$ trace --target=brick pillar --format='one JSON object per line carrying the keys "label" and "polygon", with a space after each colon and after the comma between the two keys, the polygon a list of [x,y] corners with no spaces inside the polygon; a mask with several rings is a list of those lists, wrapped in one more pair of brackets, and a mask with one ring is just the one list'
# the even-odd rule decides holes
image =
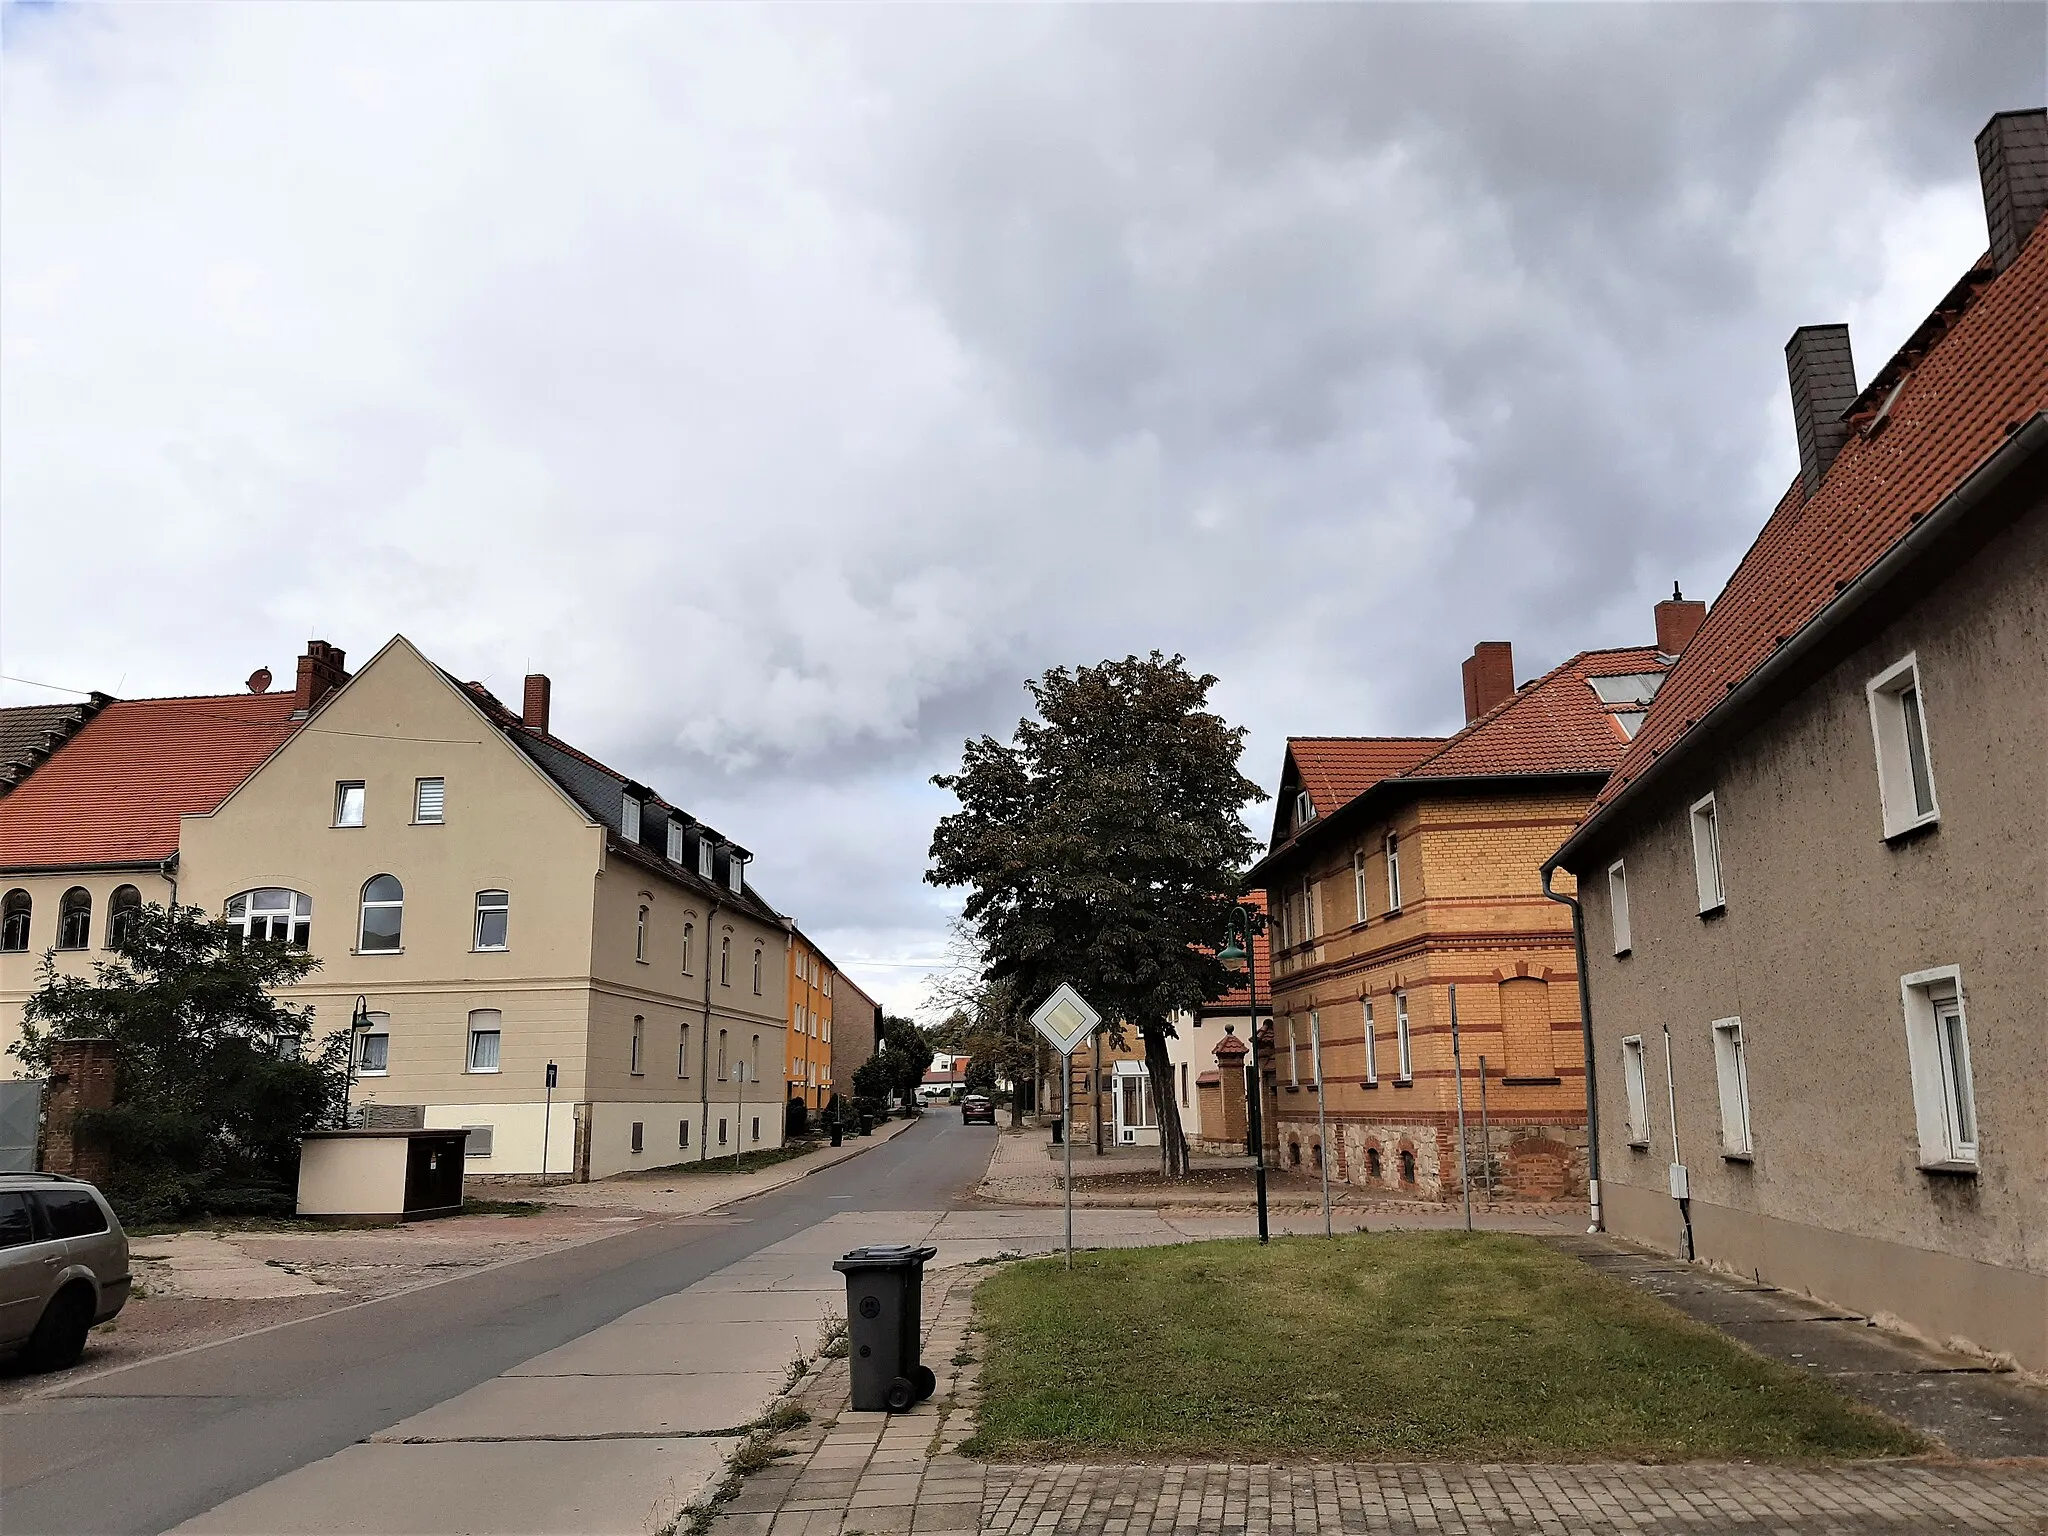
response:
{"label": "brick pillar", "polygon": [[109,1151],[101,1139],[78,1132],[75,1122],[79,1111],[104,1110],[114,1107],[117,1053],[114,1041],[103,1039],[74,1039],[54,1043],[45,1106],[44,1154],[40,1161],[43,1171],[68,1175],[96,1183],[104,1181],[110,1171]]}

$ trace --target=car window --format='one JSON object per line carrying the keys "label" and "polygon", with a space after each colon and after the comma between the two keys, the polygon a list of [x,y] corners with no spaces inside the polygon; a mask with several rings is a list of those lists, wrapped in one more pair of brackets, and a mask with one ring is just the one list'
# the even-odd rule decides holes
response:
{"label": "car window", "polygon": [[87,1236],[108,1231],[109,1224],[97,1201],[84,1189],[39,1191],[38,1196],[47,1214],[52,1238],[67,1238]]}
{"label": "car window", "polygon": [[24,1245],[34,1241],[32,1218],[26,1198],[21,1192],[0,1193],[0,1248]]}

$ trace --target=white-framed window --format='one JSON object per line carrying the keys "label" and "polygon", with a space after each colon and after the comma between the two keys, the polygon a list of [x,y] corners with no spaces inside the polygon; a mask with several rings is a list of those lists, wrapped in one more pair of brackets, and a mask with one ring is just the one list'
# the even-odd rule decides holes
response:
{"label": "white-framed window", "polygon": [[361,897],[358,950],[363,953],[402,951],[403,891],[401,882],[389,874],[379,874],[365,883]]}
{"label": "white-framed window", "polygon": [[1368,1086],[1376,1084],[1378,1080],[1376,1056],[1376,1030],[1373,1003],[1368,999],[1363,1001],[1363,1040],[1365,1060],[1365,1082]]}
{"label": "white-framed window", "polygon": [[829,999],[833,994],[832,981],[832,973],[829,969],[824,972],[821,983],[823,995]]}
{"label": "white-framed window", "polygon": [[357,1051],[357,1071],[359,1076],[380,1076],[388,1074],[390,1037],[389,1033],[390,1017],[387,1012],[371,1012],[366,1015],[366,1026],[360,1036]]}
{"label": "white-framed window", "polygon": [[1629,1036],[1622,1040],[1623,1073],[1627,1108],[1627,1140],[1633,1146],[1648,1146],[1651,1130],[1645,1045],[1641,1036]]}
{"label": "white-framed window", "polygon": [[694,933],[694,921],[686,920],[683,925],[681,953],[681,971],[687,975],[691,970]]}
{"label": "white-framed window", "polygon": [[637,909],[635,944],[635,960],[640,963],[647,963],[646,948],[649,907],[643,902]]}
{"label": "white-framed window", "polygon": [[334,827],[362,827],[365,823],[365,783],[361,781],[339,781],[335,788]]}
{"label": "white-framed window", "polygon": [[[141,893],[135,885],[124,884],[115,889],[110,898],[105,934],[105,948],[117,950],[139,916],[142,905]],[[298,946],[305,947],[303,939]]]}
{"label": "white-framed window", "polygon": [[1746,1064],[1746,1049],[1740,1018],[1728,1018],[1713,1022],[1713,1036],[1722,1130],[1721,1136],[1723,1156],[1747,1159],[1752,1153],[1752,1146]]}
{"label": "white-framed window", "polygon": [[309,943],[312,900],[308,894],[280,888],[263,888],[240,893],[229,899],[225,909],[225,919],[244,939],[285,944],[293,948],[306,949]]}
{"label": "white-framed window", "polygon": [[1320,1015],[1318,1010],[1311,1010],[1309,1017],[1309,1032],[1311,1084],[1320,1091],[1322,1085]]}
{"label": "white-framed window", "polygon": [[729,935],[721,937],[719,976],[721,986],[729,986],[729,970],[731,939]]}
{"label": "white-framed window", "polygon": [[722,1029],[718,1032],[717,1043],[716,1072],[717,1080],[724,1081],[728,1074],[727,1058],[728,1030]]}
{"label": "white-framed window", "polygon": [[630,1074],[637,1076],[643,1074],[644,1017],[636,1015],[633,1020],[630,1049]]}
{"label": "white-framed window", "polygon": [[1290,1085],[1298,1086],[1299,1082],[1296,1031],[1295,1019],[1290,1015],[1287,1020],[1287,1053]]}
{"label": "white-framed window", "polygon": [[1959,967],[1944,966],[1903,976],[1901,983],[1922,1168],[1963,1172],[1978,1167],[1978,1131],[1963,989]]}
{"label": "white-framed window", "polygon": [[752,972],[752,988],[754,995],[763,995],[764,969],[763,950],[758,944],[753,951]]}
{"label": "white-framed window", "polygon": [[1405,990],[1394,993],[1396,1013],[1398,1072],[1399,1079],[1405,1082],[1413,1080],[1412,1042],[1408,1006]]}
{"label": "white-framed window", "polygon": [[1874,736],[1884,835],[1888,839],[1939,820],[1932,774],[1916,654],[1911,653],[1869,681],[1866,688]]}
{"label": "white-framed window", "polygon": [[690,1039],[690,1025],[686,1022],[680,1025],[677,1064],[677,1074],[679,1079],[687,1079],[689,1075]]}
{"label": "white-framed window", "polygon": [[1402,905],[1401,878],[1398,835],[1390,832],[1386,835],[1384,843],[1388,894],[1388,908],[1390,912],[1399,910]]}
{"label": "white-framed window", "polygon": [[1299,790],[1295,796],[1294,824],[1297,829],[1310,823],[1316,817],[1312,797],[1307,790]]}
{"label": "white-framed window", "polygon": [[1631,953],[1632,944],[1626,875],[1624,861],[1618,860],[1608,867],[1611,930],[1613,953],[1618,956]]}
{"label": "white-framed window", "polygon": [[502,951],[508,948],[509,926],[509,893],[503,890],[484,890],[476,893],[473,940],[473,947],[480,951]]}
{"label": "white-framed window", "polygon": [[502,1036],[502,1015],[500,1009],[477,1009],[468,1014],[468,1049],[466,1070],[471,1073],[497,1073],[500,1069],[500,1051]]}
{"label": "white-framed window", "polygon": [[415,783],[415,807],[414,820],[416,824],[442,824],[445,819],[445,779],[438,777],[418,778]]}
{"label": "white-framed window", "polygon": [[715,848],[709,837],[700,837],[698,845],[698,872],[700,877],[708,881],[714,879],[715,865]]}
{"label": "white-framed window", "polygon": [[1365,878],[1365,857],[1362,849],[1354,851],[1352,863],[1352,872],[1355,920],[1361,923],[1366,922],[1368,915]]}
{"label": "white-framed window", "polygon": [[680,864],[685,861],[685,844],[684,829],[680,820],[673,818],[668,823],[666,857],[670,862]]}
{"label": "white-framed window", "polygon": [[746,860],[735,853],[728,858],[728,881],[730,889],[737,894],[743,892]]}
{"label": "white-framed window", "polygon": [[1716,796],[1711,792],[1690,806],[1690,824],[1695,866],[1699,913],[1703,915],[1720,911],[1725,905]]}
{"label": "white-framed window", "polygon": [[621,833],[624,841],[637,843],[641,836],[642,803],[639,798],[630,792],[622,794],[621,813]]}

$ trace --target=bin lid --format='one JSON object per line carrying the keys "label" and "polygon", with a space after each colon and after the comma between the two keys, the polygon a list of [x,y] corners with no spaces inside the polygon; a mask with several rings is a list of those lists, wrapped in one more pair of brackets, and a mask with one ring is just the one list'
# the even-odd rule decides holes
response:
{"label": "bin lid", "polygon": [[905,1244],[884,1244],[867,1246],[851,1251],[833,1264],[834,1270],[842,1272],[875,1269],[905,1268],[920,1264],[936,1256],[936,1247]]}

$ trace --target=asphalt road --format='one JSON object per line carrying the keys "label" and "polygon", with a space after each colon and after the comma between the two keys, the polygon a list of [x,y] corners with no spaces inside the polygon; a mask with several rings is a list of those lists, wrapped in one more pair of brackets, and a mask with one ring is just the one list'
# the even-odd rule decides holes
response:
{"label": "asphalt road", "polygon": [[0,1528],[8,1532],[152,1536],[235,1495],[329,1454],[843,1211],[946,1210],[971,1192],[987,1165],[995,1134],[940,1109],[916,1127],[867,1153],[732,1208],[730,1216],[684,1217],[425,1288],[364,1303],[107,1374],[0,1410]]}

